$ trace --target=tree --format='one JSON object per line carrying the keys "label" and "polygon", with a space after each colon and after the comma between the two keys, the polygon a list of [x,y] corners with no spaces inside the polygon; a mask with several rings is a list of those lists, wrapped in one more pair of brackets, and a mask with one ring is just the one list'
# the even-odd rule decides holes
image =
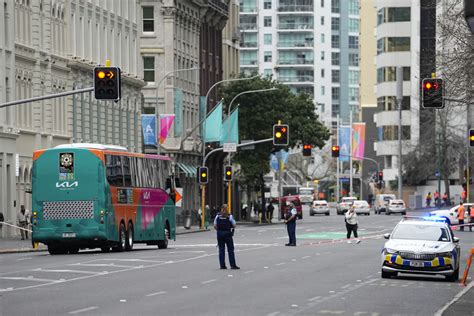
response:
{"label": "tree", "polygon": [[[246,91],[276,87],[278,90],[266,92],[247,94],[241,96],[232,104],[235,109],[235,102],[239,102],[239,140],[255,140],[271,138],[273,131],[273,125],[279,121],[289,125],[289,147],[293,147],[302,142],[321,148],[329,138],[330,132],[318,119],[313,102],[308,95],[303,94],[297,95],[293,94],[287,86],[279,83],[269,77],[260,77],[250,80],[236,81],[224,87],[221,91],[226,109],[233,98],[239,93]],[[270,153],[281,149],[281,147],[274,147],[271,142],[256,145],[254,151],[239,151],[233,160],[241,165],[244,182],[250,185],[258,185],[263,189],[264,182],[263,175],[269,172],[269,165]]]}

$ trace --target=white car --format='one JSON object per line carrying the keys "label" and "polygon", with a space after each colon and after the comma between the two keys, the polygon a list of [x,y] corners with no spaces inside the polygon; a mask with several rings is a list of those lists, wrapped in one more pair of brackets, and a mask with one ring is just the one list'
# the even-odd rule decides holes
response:
{"label": "white car", "polygon": [[355,197],[343,197],[340,203],[338,203],[336,207],[336,211],[338,215],[344,215],[345,213],[350,207],[357,198]]}
{"label": "white car", "polygon": [[316,214],[324,214],[329,217],[330,213],[327,201],[325,200],[316,200],[314,201],[313,201],[309,212],[310,216],[314,216]]}
{"label": "white car", "polygon": [[370,215],[370,207],[367,201],[363,200],[357,200],[353,202],[353,205],[355,209],[356,214],[361,214]]}
{"label": "white car", "polygon": [[389,201],[386,207],[386,215],[389,215],[393,213],[401,213],[402,215],[406,215],[406,206],[403,200],[399,200],[395,199]]}
{"label": "white car", "polygon": [[[448,224],[451,225],[455,225],[459,224],[459,222],[457,218],[457,210],[459,206],[460,205],[457,205],[448,210],[440,210],[432,211],[430,212],[430,216],[434,216],[441,217],[446,219]],[[469,213],[468,211],[470,207],[474,207],[474,203],[464,203],[463,205],[465,208],[465,223],[466,223],[469,217]]]}
{"label": "white car", "polygon": [[382,266],[381,278],[389,278],[400,273],[427,274],[434,275],[438,274],[446,276],[446,280],[454,282],[458,280],[459,276],[460,249],[459,238],[454,237],[449,225],[442,219],[433,219],[429,221],[430,217],[404,217],[397,225],[391,234],[385,234],[384,237],[389,240],[385,243],[381,256]]}

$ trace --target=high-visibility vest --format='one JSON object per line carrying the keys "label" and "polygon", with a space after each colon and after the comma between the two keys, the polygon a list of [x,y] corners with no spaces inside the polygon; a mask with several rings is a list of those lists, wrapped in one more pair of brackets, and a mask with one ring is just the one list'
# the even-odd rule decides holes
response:
{"label": "high-visibility vest", "polygon": [[464,206],[460,206],[457,211],[457,216],[459,220],[464,220],[465,214],[465,210]]}
{"label": "high-visibility vest", "polygon": [[469,215],[471,219],[474,219],[474,206],[471,206],[470,209],[470,214]]}

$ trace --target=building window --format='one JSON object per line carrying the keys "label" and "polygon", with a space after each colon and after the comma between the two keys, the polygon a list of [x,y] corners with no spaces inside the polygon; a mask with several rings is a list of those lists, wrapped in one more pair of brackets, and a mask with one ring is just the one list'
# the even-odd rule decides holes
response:
{"label": "building window", "polygon": [[[335,118],[336,118],[339,113],[340,115],[340,105],[338,104],[332,104],[332,117]],[[335,123],[337,124],[336,121]]]}
{"label": "building window", "polygon": [[[377,104],[378,108],[376,109],[380,112],[385,111],[394,111],[398,110],[398,108],[397,101],[395,96],[382,96],[384,97],[379,97],[377,100]],[[410,110],[411,104],[411,100],[410,96],[403,96],[402,103],[402,110]]]}
{"label": "building window", "polygon": [[321,34],[321,43],[325,43],[325,34]]}
{"label": "building window", "polygon": [[381,23],[402,22],[409,22],[411,19],[410,14],[411,16],[411,11],[410,7],[393,7],[391,8],[383,8],[378,11],[378,16],[377,21],[378,25],[383,24]]}
{"label": "building window", "polygon": [[357,53],[349,53],[349,66],[357,66],[355,67],[359,66],[359,54]]}
{"label": "building window", "polygon": [[[377,83],[396,81],[396,67],[382,67],[377,69]],[[403,67],[403,81],[409,81],[410,79],[410,67]]]}
{"label": "building window", "polygon": [[321,51],[321,60],[325,60],[325,52],[323,51]]}
{"label": "building window", "polygon": [[155,82],[155,58],[153,57],[143,57],[144,71],[144,81],[147,82]]}
{"label": "building window", "polygon": [[144,6],[143,8],[142,6],[143,14],[143,32],[154,32],[154,7],[152,6]]}
{"label": "building window", "polygon": [[272,62],[272,53],[271,51],[268,51],[264,52],[264,62]]}
{"label": "building window", "polygon": [[357,70],[349,70],[349,84],[359,84],[359,71]]}
{"label": "building window", "polygon": [[265,0],[264,3],[264,9],[271,9],[271,0]]}
{"label": "building window", "polygon": [[264,76],[268,76],[268,77],[272,76],[272,69],[264,69]]}
{"label": "building window", "polygon": [[339,100],[340,98],[340,88],[338,87],[332,87],[332,100]]}
{"label": "building window", "polygon": [[340,48],[340,37],[337,35],[333,35],[332,38],[331,47],[334,48]]}
{"label": "building window", "polygon": [[325,96],[325,86],[321,86],[321,96]]}
{"label": "building window", "polygon": [[272,43],[272,34],[264,34],[264,44],[267,45],[271,45]]}
{"label": "building window", "polygon": [[264,27],[271,27],[272,25],[272,17],[264,17]]}
{"label": "building window", "polygon": [[321,18],[321,25],[324,25],[325,23],[325,18],[323,15]]}
{"label": "building window", "polygon": [[349,101],[357,102],[359,99],[359,88],[357,88],[353,87],[349,88]]}
{"label": "building window", "polygon": [[325,76],[325,69],[321,69],[321,78],[324,78]]}
{"label": "building window", "polygon": [[359,0],[349,0],[349,14],[358,15],[359,15]]}
{"label": "building window", "polygon": [[349,24],[348,26],[349,32],[354,32],[359,33],[359,19],[354,18],[350,18],[349,20]]}
{"label": "building window", "polygon": [[331,29],[334,31],[339,31],[340,27],[340,19],[337,17],[332,17],[331,20]]}
{"label": "building window", "polygon": [[324,7],[324,0],[321,0],[321,7]]}
{"label": "building window", "polygon": [[360,48],[359,47],[359,37],[357,36],[349,36],[349,48],[356,49]]}
{"label": "building window", "polygon": [[331,9],[332,13],[339,13],[340,11],[340,0],[332,0],[331,3]]}
{"label": "building window", "polygon": [[377,54],[380,54],[386,52],[393,52],[410,51],[411,47],[411,38],[409,37],[387,37],[385,38],[380,38],[377,42]]}
{"label": "building window", "polygon": [[332,64],[333,65],[338,66],[340,63],[340,53],[333,52],[332,54],[331,52]]}
{"label": "building window", "polygon": [[340,81],[340,71],[338,70],[332,70],[332,82],[335,83],[339,83]]}
{"label": "building window", "polygon": [[[378,128],[378,141],[391,141],[398,140],[398,126],[382,126]],[[409,140],[410,138],[411,131],[410,130],[410,126],[402,126],[402,140]]]}

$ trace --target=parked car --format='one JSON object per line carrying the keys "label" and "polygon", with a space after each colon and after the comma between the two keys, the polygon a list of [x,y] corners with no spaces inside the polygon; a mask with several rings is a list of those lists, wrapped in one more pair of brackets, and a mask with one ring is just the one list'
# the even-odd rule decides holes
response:
{"label": "parked car", "polygon": [[337,204],[336,209],[337,214],[339,215],[343,215],[350,207],[357,198],[355,197],[343,197],[341,200],[341,202]]}
{"label": "parked car", "polygon": [[313,201],[309,212],[310,216],[314,216],[316,214],[324,214],[327,216],[331,215],[330,214],[330,212],[327,201],[325,200],[316,200],[314,201]]}
{"label": "parked car", "polygon": [[300,187],[298,190],[299,194],[299,198],[302,204],[304,204],[311,205],[313,200],[314,190],[314,188],[310,187]]}
{"label": "parked car", "polygon": [[385,234],[384,237],[389,240],[385,243],[381,256],[382,269],[381,278],[389,278],[397,276],[398,273],[404,273],[425,274],[434,275],[438,274],[446,276],[446,280],[453,282],[457,281],[459,277],[459,264],[461,256],[460,251],[459,238],[455,237],[451,229],[444,219],[440,220],[432,219],[431,221],[429,217],[422,218],[412,217],[404,217],[397,225],[391,234]]}
{"label": "parked car", "polygon": [[[455,225],[459,224],[459,222],[457,218],[457,210],[459,206],[459,204],[447,210],[441,210],[431,211],[429,215],[431,216],[435,216],[443,218],[447,219],[446,220],[449,225]],[[466,219],[468,219],[469,209],[470,207],[474,207],[474,203],[465,203],[463,204],[466,210],[465,213],[465,222],[467,222]]]}
{"label": "parked car", "polygon": [[[297,211],[297,218],[302,220],[303,216],[302,209],[302,205],[298,196],[294,195],[290,195],[288,196],[281,197],[281,204],[280,218],[284,220],[284,215],[286,212],[288,208],[288,204],[289,202],[293,202]],[[278,203],[278,199],[274,200],[274,203]]]}
{"label": "parked car", "polygon": [[363,200],[357,200],[353,202],[356,214],[361,214],[370,215],[370,207],[367,201]]}
{"label": "parked car", "polygon": [[390,200],[386,208],[386,215],[389,215],[393,213],[401,213],[402,215],[406,215],[406,206],[403,200],[393,199],[394,200]]}
{"label": "parked car", "polygon": [[386,211],[386,207],[391,199],[396,199],[396,196],[393,194],[377,194],[375,198],[374,205],[374,210],[375,214],[379,214]]}

